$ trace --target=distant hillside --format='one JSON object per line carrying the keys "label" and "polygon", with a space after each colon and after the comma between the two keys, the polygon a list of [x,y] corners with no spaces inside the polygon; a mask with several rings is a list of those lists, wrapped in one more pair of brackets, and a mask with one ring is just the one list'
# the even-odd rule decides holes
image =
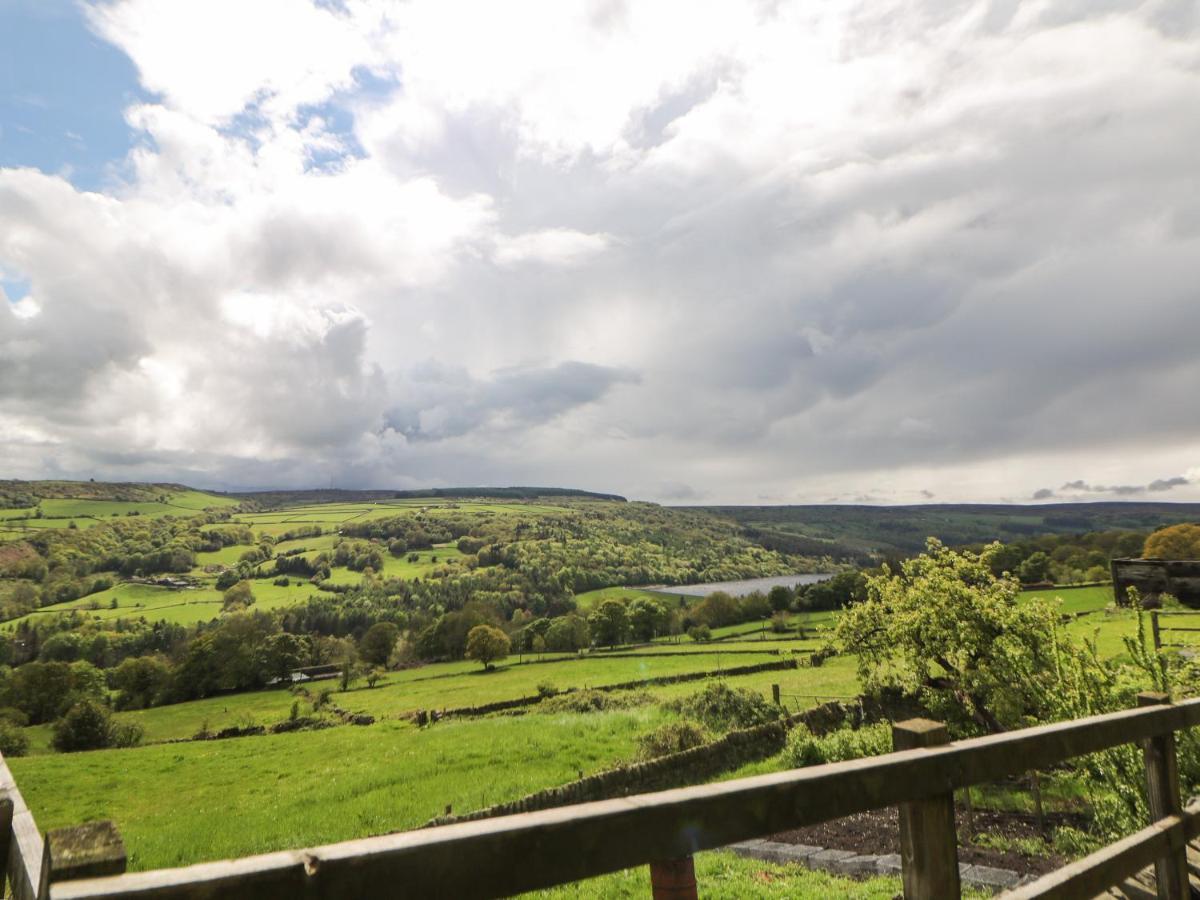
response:
{"label": "distant hillside", "polygon": [[1168,524],[1200,521],[1200,503],[1103,502],[1033,505],[950,504],[899,506],[719,506],[691,508],[733,519],[742,525],[746,536],[767,547],[789,553],[807,555],[828,554],[838,558],[864,558],[918,552],[928,536],[935,536],[954,546],[995,540],[1010,541],[1042,534],[1076,534],[1094,531],[1149,531]]}
{"label": "distant hillside", "polygon": [[154,502],[165,495],[192,490],[182,485],[166,483],[153,483],[44,480],[33,481],[13,480],[0,480],[0,508],[21,508],[35,506],[40,499],[101,500],[127,502]]}
{"label": "distant hillside", "polygon": [[394,499],[447,498],[530,499],[557,497],[572,497],[625,502],[626,498],[619,495],[592,492],[569,488],[515,486],[511,487],[473,487],[435,488],[415,490],[362,490],[328,489],[239,492],[230,492],[222,495],[242,501],[251,501],[267,507],[334,502],[368,502]]}

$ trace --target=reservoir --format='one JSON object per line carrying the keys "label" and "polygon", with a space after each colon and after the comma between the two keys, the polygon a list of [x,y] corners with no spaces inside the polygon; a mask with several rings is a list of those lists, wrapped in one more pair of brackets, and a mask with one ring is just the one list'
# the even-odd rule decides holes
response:
{"label": "reservoir", "polygon": [[742,597],[759,590],[765,594],[773,587],[781,585],[789,588],[818,583],[832,578],[834,574],[799,574],[690,585],[666,586],[658,586],[643,588],[652,591],[692,597],[702,597],[717,591],[722,591],[736,597]]}

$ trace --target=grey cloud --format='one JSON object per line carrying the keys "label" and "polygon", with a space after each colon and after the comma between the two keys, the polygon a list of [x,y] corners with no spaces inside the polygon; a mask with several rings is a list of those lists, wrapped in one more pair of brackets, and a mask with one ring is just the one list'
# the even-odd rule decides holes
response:
{"label": "grey cloud", "polygon": [[1165,479],[1157,479],[1149,484],[1146,489],[1152,492],[1168,491],[1176,487],[1185,486],[1191,482],[1184,476],[1176,476]]}
{"label": "grey cloud", "polygon": [[1054,490],[1047,488],[1042,488],[1035,491],[1032,496],[1032,499],[1036,500],[1049,499],[1056,496]]}
{"label": "grey cloud", "polygon": [[447,439],[464,435],[486,426],[504,428],[515,427],[528,428],[548,423],[570,411],[599,400],[617,384],[637,384],[639,376],[630,370],[568,360],[553,366],[511,368],[497,371],[488,379],[475,379],[462,368],[428,362],[401,376],[394,388],[398,400],[385,414],[385,425],[414,441]]}
{"label": "grey cloud", "polygon": [[1080,479],[1063,484],[1059,490],[1082,493],[1109,493],[1119,496],[1129,496],[1141,494],[1148,492],[1160,492],[1169,491],[1177,487],[1188,485],[1191,481],[1182,475],[1164,479],[1157,479],[1145,485],[1114,485],[1110,486],[1095,484],[1090,484]]}

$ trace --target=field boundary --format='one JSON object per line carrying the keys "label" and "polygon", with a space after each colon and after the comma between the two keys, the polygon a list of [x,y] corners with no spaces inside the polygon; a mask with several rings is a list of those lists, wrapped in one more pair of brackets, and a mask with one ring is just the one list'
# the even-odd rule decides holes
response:
{"label": "field boundary", "polygon": [[[772,662],[698,672],[690,672],[604,685],[598,685],[581,688],[574,687],[551,693],[539,694],[472,706],[444,709],[437,712],[436,718],[467,717],[479,716],[537,705],[552,697],[568,695],[583,690],[591,690],[603,692],[614,692],[730,676],[750,674],[766,671],[784,670],[800,668],[796,659],[788,659]],[[418,709],[399,718],[421,717],[428,714],[426,709]]]}

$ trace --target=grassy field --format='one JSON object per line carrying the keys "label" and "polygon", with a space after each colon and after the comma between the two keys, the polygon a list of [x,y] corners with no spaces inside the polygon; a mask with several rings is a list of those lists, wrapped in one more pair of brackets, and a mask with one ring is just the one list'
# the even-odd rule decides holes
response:
{"label": "grassy field", "polygon": [[[518,664],[515,660],[485,674],[476,663],[468,661],[436,664],[389,674],[373,690],[360,681],[348,692],[337,691],[337,681],[314,682],[309,691],[331,690],[334,705],[382,718],[399,718],[419,708],[438,709],[481,704],[536,694],[538,685],[546,682],[560,689],[611,684],[670,674],[707,671],[773,661],[772,657],[724,652],[668,657],[641,658],[564,656],[559,663]],[[288,718],[292,702],[299,699],[286,690],[268,690],[228,695],[116,714],[119,720],[136,722],[143,727],[145,743],[188,738],[207,728],[210,732],[244,724],[270,725]],[[770,685],[780,683],[788,707],[794,709],[815,705],[814,696],[855,696],[857,685],[852,659],[835,657],[819,669],[775,670],[730,678],[729,683],[770,695]],[[667,699],[692,693],[703,687],[700,681],[652,687],[654,696]],[[34,753],[48,750],[49,730],[41,726],[28,729]],[[310,713],[310,702],[299,697],[302,716]]]}
{"label": "grassy field", "polygon": [[604,714],[540,716],[534,729],[527,717],[448,722],[424,730],[396,722],[283,735],[14,759],[9,762],[42,831],[105,817],[115,820],[128,847],[132,871],[323,843],[416,827],[450,806],[458,813],[509,800],[607,767],[634,754],[637,737],[665,720],[653,707]]}
{"label": "grassy field", "polygon": [[[695,858],[695,870],[699,896],[716,900],[740,900],[744,898],[772,898],[787,897],[796,900],[823,900],[834,897],[856,900],[891,900],[903,892],[899,877],[880,877],[861,881],[810,870],[796,865],[780,865],[741,858],[730,852],[699,853]],[[552,889],[519,895],[526,898],[643,898],[650,896],[649,867],[643,866]],[[963,897],[989,896],[967,890]]]}
{"label": "grassy field", "polygon": [[672,606],[678,604],[678,598],[668,595],[639,588],[617,587],[609,587],[586,592],[576,595],[576,602],[580,610],[586,613],[601,602],[608,599],[615,599],[626,602],[639,598],[644,598],[656,600],[660,602],[670,602]]}
{"label": "grassy field", "polygon": [[[192,490],[164,492],[162,501],[123,501],[119,500],[46,498],[41,500],[37,508],[0,510],[0,519],[7,524],[3,535],[19,536],[19,528],[67,528],[73,520],[77,527],[88,527],[102,520],[131,515],[158,517],[169,515],[187,517],[208,509],[230,508],[239,505],[237,500]],[[41,518],[34,518],[39,510],[43,513]]]}
{"label": "grassy field", "polygon": [[[222,592],[210,587],[191,589],[177,589],[137,583],[120,583],[109,589],[69,602],[48,606],[26,616],[4,623],[3,630],[13,630],[19,622],[71,611],[81,611],[102,621],[109,621],[121,618],[145,618],[149,621],[162,621],[183,625],[190,625],[218,618],[222,610]],[[261,579],[250,582],[255,599],[254,609],[269,610],[295,605],[320,592],[315,586],[302,579],[291,578],[288,586],[275,585],[272,579]]]}
{"label": "grassy field", "polygon": [[1111,585],[1072,587],[1061,587],[1048,590],[1024,591],[1020,596],[1025,599],[1033,598],[1062,601],[1062,613],[1071,614],[1103,610],[1114,603],[1113,592]]}

